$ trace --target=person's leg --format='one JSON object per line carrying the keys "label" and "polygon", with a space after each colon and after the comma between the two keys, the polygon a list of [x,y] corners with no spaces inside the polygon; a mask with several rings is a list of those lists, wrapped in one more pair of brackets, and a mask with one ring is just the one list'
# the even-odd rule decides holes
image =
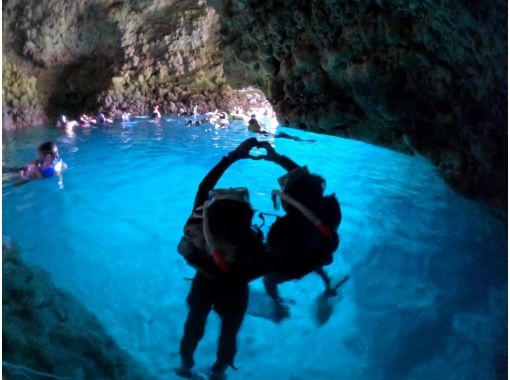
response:
{"label": "person's leg", "polygon": [[202,275],[197,274],[193,280],[190,292],[187,299],[189,310],[187,318],[184,327],[184,334],[180,344],[181,367],[176,370],[177,374],[184,377],[191,376],[191,369],[194,365],[193,355],[197,347],[199,342],[203,336],[207,317],[212,307],[211,286],[211,282]]}
{"label": "person's leg", "polygon": [[278,276],[272,273],[268,274],[263,277],[263,282],[266,293],[276,302],[278,302],[279,296],[277,286],[279,282],[278,281]]}
{"label": "person's leg", "polygon": [[221,319],[221,329],[218,346],[217,355],[217,360],[211,368],[212,372],[210,379],[224,379],[224,373],[228,366],[233,366],[235,357],[237,350],[237,335],[240,328],[247,308],[248,300],[248,285],[245,283],[236,283],[227,286],[221,294],[221,298],[216,301],[214,307]]}
{"label": "person's leg", "polygon": [[274,303],[274,314],[275,318],[278,322],[290,315],[288,306],[284,302],[282,297],[280,297],[277,286],[286,280],[284,277],[275,273],[271,273],[263,277],[263,281],[265,290],[268,295],[273,299]]}

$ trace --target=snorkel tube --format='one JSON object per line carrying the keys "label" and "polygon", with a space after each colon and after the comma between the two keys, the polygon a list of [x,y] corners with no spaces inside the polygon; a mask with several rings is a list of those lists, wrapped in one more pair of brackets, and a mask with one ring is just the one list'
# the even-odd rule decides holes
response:
{"label": "snorkel tube", "polygon": [[217,266],[224,272],[229,272],[230,268],[223,253],[218,249],[216,245],[213,237],[210,231],[209,224],[209,220],[207,212],[208,207],[211,205],[213,201],[206,201],[204,205],[203,212],[203,233],[207,248]]}
{"label": "snorkel tube", "polygon": [[[224,200],[231,200],[250,205],[249,204],[249,194],[247,189],[243,187],[238,188],[220,189],[214,189],[210,191],[209,196],[210,200],[205,202],[203,208],[203,233],[207,251],[209,252],[216,264],[223,272],[230,272],[230,266],[227,260],[227,253],[220,249],[210,229],[208,213],[208,209],[215,201]],[[228,248],[222,247],[228,251]]]}
{"label": "snorkel tube", "polygon": [[325,224],[322,220],[317,217],[315,213],[305,206],[300,202],[286,193],[280,190],[272,190],[272,197],[274,204],[275,208],[278,208],[277,197],[294,207],[304,215],[317,229],[324,237],[330,240],[334,239],[334,235],[330,227]]}

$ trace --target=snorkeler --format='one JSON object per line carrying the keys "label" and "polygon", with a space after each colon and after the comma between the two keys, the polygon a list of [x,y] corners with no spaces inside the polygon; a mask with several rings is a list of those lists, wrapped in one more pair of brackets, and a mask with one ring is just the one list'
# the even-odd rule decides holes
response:
{"label": "snorkeler", "polygon": [[248,130],[259,133],[266,134],[268,133],[264,130],[262,128],[258,122],[255,114],[252,114],[251,117],[248,122]]}
{"label": "snorkeler", "polygon": [[278,197],[286,214],[276,220],[270,228],[267,238],[267,249],[272,262],[273,268],[272,272],[264,277],[264,285],[267,293],[273,300],[280,318],[288,316],[288,308],[284,303],[278,292],[277,285],[290,280],[299,279],[312,272],[319,274],[325,285],[325,294],[334,295],[335,291],[328,276],[322,267],[331,264],[333,256],[339,245],[339,236],[337,230],[341,222],[341,212],[340,205],[334,194],[328,196],[324,196],[325,180],[320,176],[310,173],[306,167],[301,167],[287,157],[277,154],[273,147],[267,142],[260,142],[258,147],[265,148],[267,155],[262,157],[279,165],[289,172],[278,180],[282,190],[273,190],[273,200],[276,204]]}
{"label": "snorkeler", "polygon": [[96,117],[96,120],[97,124],[104,125],[111,124],[115,121],[114,120],[108,117],[107,118],[103,112],[99,112]]}
{"label": "snorkeler", "polygon": [[152,110],[151,117],[155,119],[159,119],[161,118],[161,114],[159,110],[160,105],[155,105]]}
{"label": "snorkeler", "polygon": [[264,274],[265,252],[262,233],[252,229],[252,218],[254,213],[249,203],[247,188],[229,189],[213,189],[222,175],[232,163],[238,160],[248,158],[250,150],[259,144],[254,137],[243,142],[240,146],[223,158],[206,176],[200,183],[193,207],[193,211],[184,228],[184,236],[179,244],[178,250],[190,265],[197,269],[187,300],[189,311],[184,328],[184,334],[180,344],[181,366],[174,371],[181,377],[190,378],[194,376],[194,353],[203,335],[208,315],[213,308],[222,321],[216,361],[211,368],[209,380],[218,380],[225,379],[225,372],[228,366],[234,367],[234,359],[237,349],[236,338],[246,312],[248,301],[248,282]]}
{"label": "snorkeler", "polygon": [[253,132],[261,134],[265,136],[272,136],[275,138],[285,138],[290,139],[295,141],[306,142],[315,142],[315,140],[311,139],[302,139],[296,136],[293,136],[288,134],[284,132],[279,132],[278,134],[274,135],[263,129],[263,128],[258,121],[255,114],[252,114],[251,117],[248,122],[248,130],[249,130]]}
{"label": "snorkeler", "polygon": [[122,121],[130,121],[131,117],[131,112],[130,112],[126,110],[125,109],[122,113],[121,118]]}
{"label": "snorkeler", "polygon": [[79,123],[75,120],[68,120],[66,116],[65,115],[61,115],[59,119],[57,120],[56,124],[56,128],[60,128],[65,130],[64,131],[68,134],[72,134],[74,129],[74,127],[79,126]]}
{"label": "snorkeler", "polygon": [[19,177],[15,179],[13,183],[15,186],[23,184],[33,180],[55,177],[53,176],[61,177],[62,172],[68,167],[59,156],[57,147],[53,142],[49,141],[40,145],[38,149],[38,158],[23,167],[15,168],[5,168],[3,169],[9,172],[15,172],[19,173]]}

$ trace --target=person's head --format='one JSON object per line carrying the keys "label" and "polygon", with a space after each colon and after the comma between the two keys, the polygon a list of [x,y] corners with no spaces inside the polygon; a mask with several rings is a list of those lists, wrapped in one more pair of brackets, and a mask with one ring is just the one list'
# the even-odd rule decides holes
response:
{"label": "person's head", "polygon": [[256,115],[254,114],[252,114],[251,117],[251,119],[256,119]]}
{"label": "person's head", "polygon": [[192,124],[192,120],[188,120],[187,123],[188,126],[191,126]]}
{"label": "person's head", "polygon": [[58,155],[58,150],[57,146],[53,142],[49,141],[42,144],[38,147],[38,152],[41,159],[55,159]]}
{"label": "person's head", "polygon": [[254,213],[249,202],[249,194],[246,188],[233,188],[228,189],[214,189],[209,193],[210,202],[207,208],[207,217],[210,234],[234,244],[238,245],[245,241],[248,234],[251,233],[252,218]]}
{"label": "person's head", "polygon": [[234,244],[240,244],[251,230],[251,223],[254,212],[248,204],[234,200],[227,199],[224,199],[213,202],[209,207],[207,212],[211,234]]}
{"label": "person's head", "polygon": [[[284,176],[279,178],[278,181],[282,187],[282,191],[307,207],[315,204],[323,198],[325,186],[325,180],[321,176],[310,173],[306,167],[300,167],[291,171]],[[286,206],[284,202],[282,202],[284,207]]]}
{"label": "person's head", "polygon": [[195,126],[200,126],[201,125],[200,121],[196,121],[195,124]]}

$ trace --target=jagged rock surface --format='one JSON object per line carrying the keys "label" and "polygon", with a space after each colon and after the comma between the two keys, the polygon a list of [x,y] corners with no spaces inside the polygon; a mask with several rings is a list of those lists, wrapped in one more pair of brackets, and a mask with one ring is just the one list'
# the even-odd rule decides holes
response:
{"label": "jagged rock surface", "polygon": [[3,301],[2,309],[3,315],[3,373],[8,379],[40,377],[34,375],[34,371],[59,378],[78,379],[152,379],[151,375],[139,365],[113,341],[95,317],[70,295],[54,286],[48,273],[38,268],[29,266],[22,261],[16,249],[2,244],[3,260],[3,287],[2,291]]}
{"label": "jagged rock surface", "polygon": [[[239,106],[246,109],[254,105],[244,92],[233,91],[226,81],[219,47],[220,37],[219,30],[220,24],[217,13],[203,1],[192,0],[180,1],[159,0],[133,1],[114,1],[80,0],[72,3],[54,0],[35,3],[22,0],[9,0],[3,6],[3,47],[7,62],[22,62],[23,74],[17,82],[25,82],[35,77],[41,106],[49,116],[54,117],[63,112],[76,116],[83,112],[93,112],[99,109],[119,115],[124,109],[136,114],[148,114],[153,104],[160,104],[162,112],[176,112],[180,108],[190,109],[191,105],[197,105],[200,112],[218,109],[230,111]],[[18,103],[4,100],[4,114],[20,114],[24,108]],[[32,124],[30,119],[14,118],[13,122],[4,123],[4,130]],[[3,91],[12,92],[9,87]]]}
{"label": "jagged rock surface", "polygon": [[[136,113],[147,113],[151,104],[160,103],[164,112],[174,112],[181,107],[197,104],[200,111],[217,108],[230,110],[235,106],[249,107],[249,101],[231,89],[256,84],[268,96],[281,120],[300,128],[358,139],[410,153],[418,152],[432,161],[450,184],[467,195],[485,199],[500,205],[507,205],[507,33],[507,4],[501,0],[486,3],[464,0],[460,2],[385,0],[341,1],[298,0],[257,2],[252,0],[186,0],[182,1],[162,0],[79,0],[75,2],[52,0],[35,3],[24,0],[6,0],[3,9],[4,54],[10,62],[22,62],[23,82],[35,75],[41,104],[48,116],[64,111],[77,113],[98,108],[117,112],[124,108]],[[18,115],[23,113],[19,105],[23,95],[17,95],[18,102],[4,102],[4,120],[16,119],[20,126],[30,123],[30,118],[7,118],[5,114]]]}
{"label": "jagged rock surface", "polygon": [[465,194],[484,198],[506,205],[507,187],[507,34],[507,4],[502,1],[483,3],[470,1],[446,2],[437,0],[419,1],[381,0],[367,1],[268,1],[263,4],[247,0],[224,0],[215,4],[221,16],[225,70],[231,84],[256,83],[269,97],[278,115],[301,128],[358,139],[408,152],[418,152],[431,160],[440,170],[448,182]]}

